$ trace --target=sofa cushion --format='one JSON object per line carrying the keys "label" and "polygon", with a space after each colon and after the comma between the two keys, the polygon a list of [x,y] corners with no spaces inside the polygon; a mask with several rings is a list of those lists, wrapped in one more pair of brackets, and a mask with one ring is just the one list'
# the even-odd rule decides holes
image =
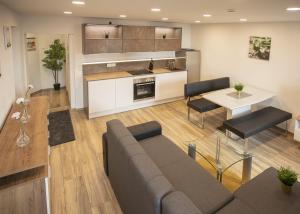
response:
{"label": "sofa cushion", "polygon": [[151,137],[162,134],[162,129],[160,124],[156,121],[152,121],[148,122],[132,126],[128,127],[128,129],[131,133],[138,141]]}
{"label": "sofa cushion", "polygon": [[165,177],[169,180],[176,190],[183,192],[203,213],[213,213],[222,207],[231,200],[233,199],[232,194],[226,189],[213,177],[193,160],[170,140],[163,136],[158,136],[147,139],[140,142],[145,151],[160,169]]}
{"label": "sofa cushion", "polygon": [[249,206],[238,199],[235,199],[226,205],[215,214],[255,214],[256,212],[252,209]]}
{"label": "sofa cushion", "polygon": [[300,213],[300,184],[298,181],[294,186],[291,194],[284,193],[281,189],[281,183],[277,177],[277,170],[273,168],[269,168],[244,185],[239,188],[234,194],[236,198],[247,204],[247,205],[261,214],[280,214],[284,213],[287,214],[291,214]]}
{"label": "sofa cushion", "polygon": [[203,214],[184,193],[177,191],[175,192],[173,192],[164,197],[162,203],[162,214]]}
{"label": "sofa cushion", "polygon": [[200,99],[192,100],[187,103],[188,106],[193,109],[199,112],[205,112],[213,110],[219,108],[220,106],[206,99],[202,98]]}

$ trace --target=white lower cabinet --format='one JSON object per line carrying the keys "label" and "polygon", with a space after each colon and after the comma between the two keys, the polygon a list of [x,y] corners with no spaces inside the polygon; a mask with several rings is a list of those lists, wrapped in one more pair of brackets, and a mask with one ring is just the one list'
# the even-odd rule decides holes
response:
{"label": "white lower cabinet", "polygon": [[158,100],[156,101],[167,99],[179,97],[183,97],[184,95],[184,86],[187,82],[187,73],[188,72],[185,71],[181,72],[177,72],[161,74],[156,76],[156,93],[155,100]]}
{"label": "white lower cabinet", "polygon": [[115,109],[116,103],[116,80],[114,79],[110,79],[108,80],[90,81],[88,84],[88,93],[89,98],[88,102],[89,108],[89,114],[105,111],[107,111]]}
{"label": "white lower cabinet", "polygon": [[134,91],[133,86],[133,78],[131,77],[127,78],[124,78],[116,79],[116,107],[127,107],[132,105],[133,103],[133,95]]}

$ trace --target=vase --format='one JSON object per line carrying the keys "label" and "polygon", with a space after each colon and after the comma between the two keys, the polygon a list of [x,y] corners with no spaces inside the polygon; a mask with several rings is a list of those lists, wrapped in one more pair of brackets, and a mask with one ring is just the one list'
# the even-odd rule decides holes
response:
{"label": "vase", "polygon": [[240,98],[241,96],[242,91],[237,91],[237,97]]}
{"label": "vase", "polygon": [[30,140],[29,136],[27,135],[25,130],[24,128],[24,124],[21,120],[20,124],[20,128],[16,143],[18,145],[16,146],[22,147],[26,146],[26,144],[27,146]]}
{"label": "vase", "polygon": [[292,186],[288,186],[283,183],[281,183],[281,187],[283,191],[284,192],[288,194],[290,194],[292,190]]}
{"label": "vase", "polygon": [[29,101],[27,100],[26,99],[24,103],[23,112],[21,118],[21,122],[24,123],[28,123],[30,118],[30,116],[28,111],[28,107]]}

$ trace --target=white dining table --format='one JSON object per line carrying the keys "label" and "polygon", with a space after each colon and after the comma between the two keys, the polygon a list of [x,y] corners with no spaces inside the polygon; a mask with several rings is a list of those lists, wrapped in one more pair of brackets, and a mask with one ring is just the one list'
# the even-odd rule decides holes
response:
{"label": "white dining table", "polygon": [[276,94],[272,92],[250,86],[245,86],[243,92],[245,96],[242,94],[240,98],[236,97],[230,96],[230,94],[234,94],[234,92],[236,92],[234,88],[230,88],[219,90],[202,95],[204,96],[202,97],[206,99],[223,107],[227,110],[227,119],[230,119],[245,115],[251,112],[254,105],[258,104],[273,98],[277,95]]}
{"label": "white dining table", "polygon": [[[237,96],[237,92],[234,88],[230,88],[219,90],[205,94],[203,97],[204,98],[223,107],[227,110],[227,120],[230,119],[235,118],[251,113],[254,109],[254,105],[262,103],[275,97],[276,95],[275,93],[265,90],[249,86],[246,86],[243,91],[240,97]],[[252,156],[243,160],[242,182],[244,183],[249,181],[251,178],[252,160]],[[238,139],[238,137],[232,133],[226,131],[226,136],[230,136],[233,139]],[[244,143],[244,152],[248,150],[248,139]]]}

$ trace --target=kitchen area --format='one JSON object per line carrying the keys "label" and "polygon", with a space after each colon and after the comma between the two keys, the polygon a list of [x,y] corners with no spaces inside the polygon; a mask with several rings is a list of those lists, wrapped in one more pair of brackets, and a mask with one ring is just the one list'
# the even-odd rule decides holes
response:
{"label": "kitchen area", "polygon": [[184,83],[200,81],[200,52],[188,49],[181,49],[182,28],[170,27],[137,26],[119,25],[114,25],[110,24],[106,25],[82,24],[83,42],[83,54],[115,53],[124,53],[133,52],[138,53],[151,52],[155,53],[162,52],[172,52],[173,57],[140,58],[136,59],[87,62],[82,64],[83,72],[83,84],[84,104],[89,119],[102,116],[135,109],[141,108],[173,101],[183,99],[184,95]]}

